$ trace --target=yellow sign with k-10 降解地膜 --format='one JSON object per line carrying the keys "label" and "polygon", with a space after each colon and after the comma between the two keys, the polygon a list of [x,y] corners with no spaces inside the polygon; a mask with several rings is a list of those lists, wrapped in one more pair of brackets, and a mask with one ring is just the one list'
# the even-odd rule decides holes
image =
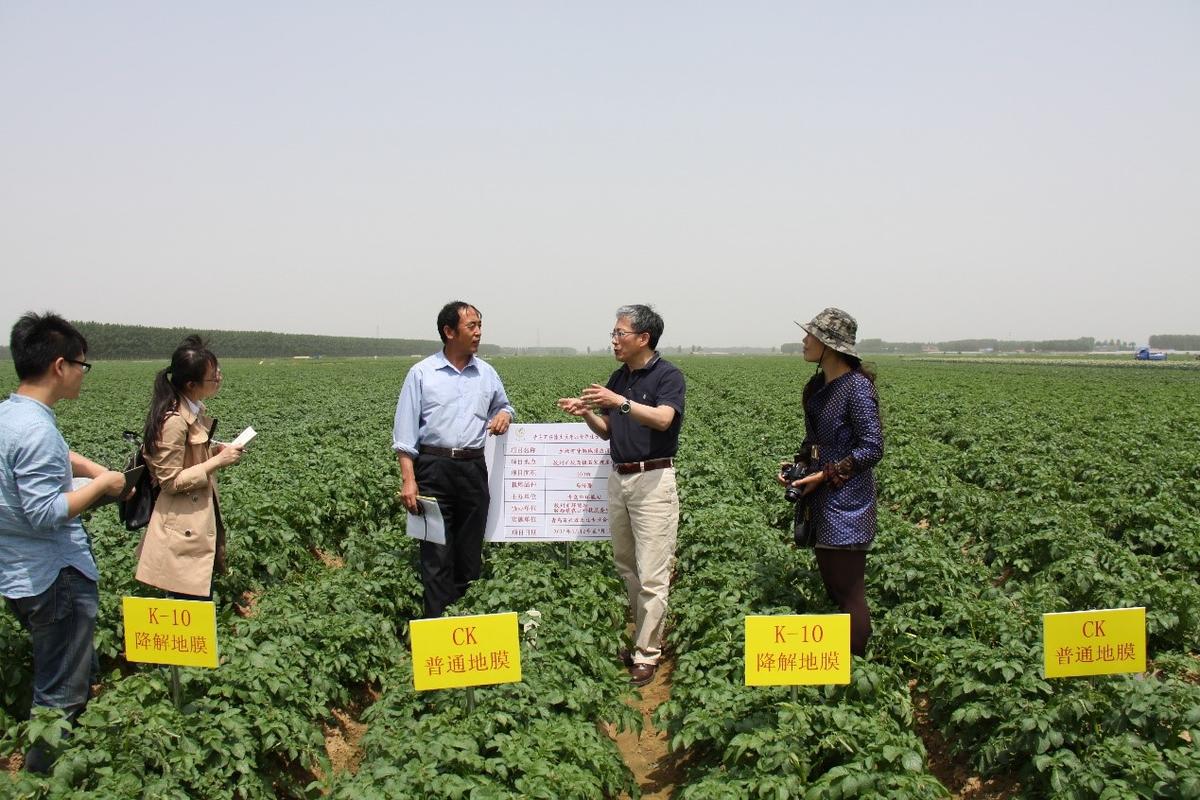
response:
{"label": "yellow sign with k-10 \u964d\u89e3\u5730\u819c", "polygon": [[417,691],[519,682],[522,678],[517,613],[510,613],[412,620],[410,626],[414,687]]}
{"label": "yellow sign with k-10 \u964d\u89e3\u5730\u819c", "polygon": [[1088,676],[1107,674],[1144,672],[1146,668],[1146,640],[1145,608],[1109,609],[1043,614],[1044,675],[1048,678]]}
{"label": "yellow sign with k-10 \u964d\u89e3\u5730\u819c", "polygon": [[216,668],[218,664],[215,606],[214,602],[134,597],[123,597],[123,603],[126,655],[127,661],[196,667]]}
{"label": "yellow sign with k-10 \u964d\u89e3\u5730\u819c", "polygon": [[747,616],[745,620],[745,685],[805,685],[848,684],[850,680],[850,618],[848,614]]}

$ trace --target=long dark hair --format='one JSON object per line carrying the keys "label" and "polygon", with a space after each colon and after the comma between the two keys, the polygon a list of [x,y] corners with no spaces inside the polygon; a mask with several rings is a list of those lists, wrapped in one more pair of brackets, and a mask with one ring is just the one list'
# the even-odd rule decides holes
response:
{"label": "long dark hair", "polygon": [[[861,358],[834,351],[835,355],[845,361],[849,366],[851,370],[861,373],[874,386],[876,379],[876,372],[874,366],[865,364]],[[805,385],[802,394],[802,402],[806,409],[810,397],[825,384],[825,375],[818,365],[817,370]]]}
{"label": "long dark hair", "polygon": [[216,356],[209,350],[206,342],[197,334],[186,338],[173,353],[170,366],[156,373],[152,398],[143,433],[143,442],[146,454],[151,456],[156,450],[164,418],[176,410],[188,384],[204,382],[210,364],[215,368],[219,366]]}

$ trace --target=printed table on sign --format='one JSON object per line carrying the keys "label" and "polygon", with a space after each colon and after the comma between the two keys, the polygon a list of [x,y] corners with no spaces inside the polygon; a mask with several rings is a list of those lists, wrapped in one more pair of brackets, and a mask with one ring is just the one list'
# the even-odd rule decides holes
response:
{"label": "printed table on sign", "polygon": [[486,455],[492,499],[485,534],[486,541],[508,542],[517,541],[591,541],[608,539],[607,481],[611,468],[609,445],[582,423],[512,424],[505,435],[488,438]]}

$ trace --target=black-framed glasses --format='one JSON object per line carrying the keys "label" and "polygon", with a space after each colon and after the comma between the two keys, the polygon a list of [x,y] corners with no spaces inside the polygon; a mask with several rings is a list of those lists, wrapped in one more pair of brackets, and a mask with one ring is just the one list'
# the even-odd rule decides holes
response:
{"label": "black-framed glasses", "polygon": [[610,338],[616,339],[620,339],[630,335],[638,335],[639,332],[633,331],[623,331],[619,329],[615,329],[610,332]]}
{"label": "black-framed glasses", "polygon": [[66,358],[63,359],[69,363],[75,364],[80,366],[85,374],[90,371],[93,365],[91,363],[84,361]]}
{"label": "black-framed glasses", "polygon": [[216,369],[216,373],[214,378],[206,378],[201,381],[207,383],[209,382],[220,383],[223,379],[223,375],[220,369]]}

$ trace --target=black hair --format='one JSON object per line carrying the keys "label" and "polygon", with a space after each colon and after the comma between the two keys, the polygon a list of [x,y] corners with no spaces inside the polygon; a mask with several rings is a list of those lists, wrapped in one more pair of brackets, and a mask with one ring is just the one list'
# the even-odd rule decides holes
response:
{"label": "black hair", "polygon": [[163,422],[170,413],[176,410],[188,383],[199,383],[205,380],[210,365],[215,368],[219,367],[218,360],[208,347],[207,343],[197,334],[186,338],[173,353],[170,366],[161,370],[156,374],[152,398],[144,429],[143,444],[147,455],[152,455],[157,448]]}
{"label": "black hair", "polygon": [[439,313],[437,319],[437,326],[440,339],[445,344],[448,340],[445,331],[446,326],[456,330],[461,318],[461,313],[465,310],[474,310],[482,321],[482,315],[476,307],[463,301],[453,301],[446,304]]}
{"label": "black hair", "polygon": [[[865,365],[861,358],[842,353],[838,351],[834,351],[822,342],[822,345],[846,362],[852,371],[860,372],[873,386],[876,381],[876,372],[873,365]],[[805,408],[811,396],[825,384],[825,374],[819,367],[806,383],[802,392],[802,402]]]}
{"label": "black hair", "polygon": [[622,306],[616,310],[616,318],[627,317],[635,334],[646,333],[650,334],[649,345],[651,350],[655,350],[665,327],[664,323],[661,317],[651,306],[634,304]]}
{"label": "black hair", "polygon": [[49,312],[39,315],[33,312],[26,312],[13,326],[10,337],[10,349],[19,381],[37,378],[45,374],[58,358],[81,361],[86,354],[88,347],[85,337],[70,323],[59,315]]}

